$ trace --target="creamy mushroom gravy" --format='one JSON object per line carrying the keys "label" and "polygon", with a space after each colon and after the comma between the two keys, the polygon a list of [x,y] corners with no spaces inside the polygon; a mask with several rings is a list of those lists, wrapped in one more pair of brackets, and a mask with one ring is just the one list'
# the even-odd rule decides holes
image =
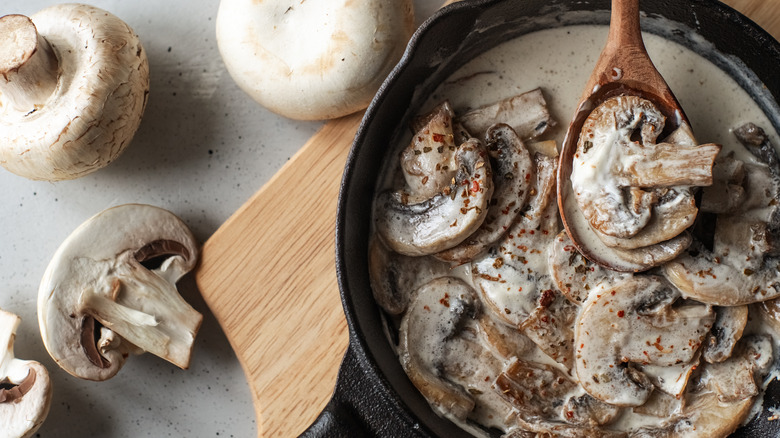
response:
{"label": "creamy mushroom gravy", "polygon": [[[628,407],[612,412],[610,406],[586,401],[573,363],[561,357],[553,358],[528,337],[508,335],[510,326],[528,324],[529,319],[568,316],[574,319],[582,310],[578,306],[587,298],[572,291],[562,291],[575,305],[563,300],[555,301],[550,314],[531,314],[524,321],[515,319],[509,309],[524,307],[517,302],[517,288],[493,287],[478,284],[473,271],[487,278],[490,266],[483,268],[478,263],[451,264],[434,259],[384,254],[381,262],[397,281],[408,281],[392,300],[407,301],[413,289],[437,277],[450,276],[471,286],[482,302],[482,312],[491,316],[480,320],[477,328],[450,345],[444,354],[434,343],[448,341],[459,322],[458,317],[473,311],[475,298],[469,294],[443,297],[423,305],[427,309],[438,304],[457,310],[446,313],[448,320],[437,325],[420,318],[386,317],[390,340],[399,339],[399,352],[401,363],[417,360],[437,368],[427,374],[406,371],[418,389],[437,373],[457,372],[463,375],[486,376],[469,383],[468,389],[451,382],[427,395],[435,409],[475,435],[484,435],[490,427],[523,438],[514,416],[518,412],[498,395],[497,386],[506,393],[513,392],[511,376],[522,373],[539,375],[539,385],[557,392],[555,406],[534,407],[526,416],[537,418],[550,429],[564,436],[581,436],[600,428],[605,432],[629,432],[630,436],[656,436],[643,428],[666,425],[667,415],[657,416],[647,413],[666,403],[678,403],[670,396],[671,401],[653,397],[641,410]],[[449,101],[456,114],[540,87],[544,93],[549,110],[557,125],[539,139],[553,139],[560,145],[584,84],[606,38],[607,28],[602,26],[569,26],[531,33],[505,43],[481,55],[458,70],[433,93],[419,113],[424,114],[444,101]],[[645,34],[645,42],[650,56],[671,87],[691,121],[697,141],[722,144],[724,156],[733,151],[739,160],[754,164],[758,161],[740,145],[731,130],[750,121],[764,129],[774,145],[780,144],[771,123],[749,96],[733,79],[707,60],[682,46],[651,34]],[[674,383],[682,375],[694,374],[694,362],[667,366],[659,365],[642,368],[654,385],[672,393],[685,390],[685,383]],[[528,286],[537,294],[554,285],[546,257],[529,257],[527,268],[517,276],[520,281],[534,280]],[[564,403],[572,414],[581,408],[600,418],[604,426],[589,424],[578,429],[562,423],[550,423],[551,412],[561,410]],[[550,238],[537,237],[527,241],[539,245],[538,251],[546,253],[560,226],[544,222],[545,212],[556,206],[539,205],[535,213],[540,217],[529,230],[550,231]],[[707,307],[691,301],[682,311],[707,330],[718,323]],[[388,163],[379,188],[383,190],[397,190],[405,184],[397,159]],[[635,314],[638,322],[627,323],[622,342],[632,341],[653,344],[642,332],[644,314],[641,309]],[[762,325],[751,309],[751,318],[742,335],[770,334],[774,352],[778,350],[778,337],[770,326]],[[492,336],[511,344],[517,358],[503,357],[496,345],[486,348],[495,354],[479,353]],[[685,427],[686,418],[681,418],[674,433],[684,436],[714,436]],[[749,403],[736,404],[727,408],[737,414],[760,405],[761,397],[757,396]],[[688,402],[702,410],[718,411],[700,396]],[[599,271],[604,280],[624,281],[629,275]],[[411,326],[427,330],[419,339],[407,336]],[[423,343],[424,350],[410,352],[405,343]],[[665,300],[656,298],[656,308],[674,302],[676,295]],[[592,297],[584,307],[591,311],[602,297]],[[400,279],[399,271],[412,272],[416,281]],[[379,274],[372,265],[372,285],[376,291]],[[538,394],[526,394],[528,404],[539,403]],[[402,150],[409,144],[410,136],[397,149]],[[448,357],[455,365],[457,370],[448,369]],[[670,338],[679,334],[673,329],[669,330]],[[567,352],[572,358],[583,351]],[[469,398],[476,399],[476,407],[469,403]],[[497,377],[499,372],[504,379],[503,386]],[[467,357],[475,357],[474,361],[463,361]],[[592,272],[601,269],[587,266]],[[695,344],[698,338],[687,339]],[[462,421],[467,411],[468,421]]]}

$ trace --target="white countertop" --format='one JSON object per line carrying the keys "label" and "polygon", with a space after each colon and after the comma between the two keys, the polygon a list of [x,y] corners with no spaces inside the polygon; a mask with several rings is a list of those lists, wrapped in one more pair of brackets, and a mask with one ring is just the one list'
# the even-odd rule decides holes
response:
{"label": "white countertop", "polygon": [[[199,294],[190,275],[179,283],[180,292],[205,318],[195,344],[190,370],[182,370],[150,354],[130,358],[116,377],[104,382],[86,382],[69,375],[54,363],[41,343],[36,314],[37,289],[42,275],[55,249],[79,224],[105,208],[124,203],[147,203],[168,209],[183,218],[202,243],[285,163],[323,123],[291,121],[265,110],[237,88],[224,67],[217,49],[214,26],[219,1],[93,0],[89,3],[107,10],[124,20],[139,34],[149,57],[151,76],[151,92],[143,120],[130,146],[117,161],[105,168],[77,180],[53,183],[31,181],[0,169],[0,307],[23,317],[15,345],[16,358],[37,360],[47,367],[53,379],[54,393],[50,414],[38,437],[248,437],[257,435],[251,396],[241,368],[224,335]],[[49,0],[5,0],[0,7],[0,15],[15,13],[28,15],[55,3]],[[414,0],[418,25],[440,5],[442,0]]]}

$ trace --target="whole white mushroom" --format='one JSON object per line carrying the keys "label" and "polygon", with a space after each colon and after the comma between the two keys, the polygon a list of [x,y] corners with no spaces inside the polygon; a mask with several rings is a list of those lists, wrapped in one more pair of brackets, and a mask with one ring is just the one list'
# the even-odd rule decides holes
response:
{"label": "whole white mushroom", "polygon": [[221,0],[216,23],[216,32],[219,49],[228,71],[239,87],[255,100],[272,111],[292,119],[307,120],[332,119],[356,112],[366,107],[389,72],[400,58],[414,29],[412,0],[340,0],[316,1],[268,0],[264,1],[240,0]]}
{"label": "whole white mushroom", "polygon": [[35,180],[60,180],[77,178],[105,166],[116,158],[129,143],[140,123],[149,93],[149,70],[146,54],[136,33],[119,18],[101,9],[81,4],[61,4],[44,9],[28,18],[22,15],[7,15],[0,18],[0,164],[13,173]]}

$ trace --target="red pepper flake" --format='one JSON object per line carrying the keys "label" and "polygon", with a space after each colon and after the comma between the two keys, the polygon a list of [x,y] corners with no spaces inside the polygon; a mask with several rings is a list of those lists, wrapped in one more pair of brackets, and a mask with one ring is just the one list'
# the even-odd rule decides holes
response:
{"label": "red pepper flake", "polygon": [[445,137],[443,134],[438,133],[434,133],[432,136],[433,141],[438,142],[443,142]]}
{"label": "red pepper flake", "polygon": [[544,235],[548,235],[549,233],[549,231],[547,230],[542,230],[542,232]]}
{"label": "red pepper flake", "polygon": [[617,316],[621,318],[623,318],[625,316],[625,312],[622,310],[621,310],[617,312]]}
{"label": "red pepper flake", "polygon": [[474,180],[472,183],[471,187],[471,191],[472,193],[476,193],[480,191],[480,185],[478,181]]}
{"label": "red pepper flake", "polygon": [[574,412],[572,411],[567,411],[566,414],[567,418],[572,419],[574,416]]}
{"label": "red pepper flake", "polygon": [[554,300],[555,296],[553,292],[554,291],[547,289],[549,290],[546,290],[541,293],[540,304],[543,307],[548,307]]}
{"label": "red pepper flake", "polygon": [[445,293],[444,298],[442,298],[439,302],[446,307],[450,307],[449,298],[449,297],[448,293]]}
{"label": "red pepper flake", "polygon": [[548,316],[544,315],[546,316],[541,317],[540,320],[545,323],[549,322],[549,320]]}
{"label": "red pepper flake", "polygon": [[612,292],[611,290],[611,295],[614,295],[612,296],[616,295],[616,291],[614,289]]}
{"label": "red pepper flake", "polygon": [[424,308],[424,310],[429,311],[431,310],[429,306],[427,305],[425,305]]}

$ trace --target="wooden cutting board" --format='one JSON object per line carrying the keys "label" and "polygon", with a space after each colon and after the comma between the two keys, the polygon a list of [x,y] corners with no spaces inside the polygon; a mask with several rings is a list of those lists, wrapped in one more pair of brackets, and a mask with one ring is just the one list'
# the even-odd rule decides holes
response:
{"label": "wooden cutting board", "polygon": [[[338,191],[345,160],[353,138],[362,117],[360,113],[329,122],[317,133],[284,165],[281,170],[221,226],[204,245],[201,262],[195,274],[196,281],[205,301],[221,325],[245,372],[254,400],[259,436],[296,436],[313,422],[329,399],[334,387],[340,361],[347,346],[348,335],[336,281],[334,232]],[[780,40],[780,0],[726,0],[728,4],[752,18]]]}

